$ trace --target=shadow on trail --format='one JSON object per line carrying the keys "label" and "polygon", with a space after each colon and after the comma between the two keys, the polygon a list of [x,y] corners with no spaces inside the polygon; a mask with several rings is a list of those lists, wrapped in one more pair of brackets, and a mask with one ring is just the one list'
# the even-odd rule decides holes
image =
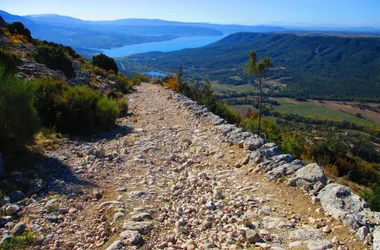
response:
{"label": "shadow on trail", "polygon": [[25,148],[12,152],[4,153],[5,163],[7,170],[7,174],[4,178],[0,180],[0,189],[2,193],[6,195],[13,191],[18,190],[22,191],[25,195],[30,196],[34,194],[38,194],[43,195],[47,193],[67,195],[72,194],[79,194],[84,188],[93,187],[97,187],[97,185],[88,180],[83,179],[80,175],[73,172],[70,166],[64,163],[64,159],[63,158],[48,156]]}

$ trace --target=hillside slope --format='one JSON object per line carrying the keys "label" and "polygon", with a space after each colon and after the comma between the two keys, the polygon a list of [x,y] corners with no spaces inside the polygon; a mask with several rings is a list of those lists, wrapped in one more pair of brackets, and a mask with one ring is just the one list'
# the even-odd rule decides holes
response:
{"label": "hillside slope", "polygon": [[36,235],[48,230],[42,241],[45,246],[66,248],[103,249],[192,249],[229,249],[232,245],[236,249],[246,249],[257,246],[265,248],[278,247],[288,249],[293,245],[308,247],[345,246],[351,249],[370,249],[353,239],[346,227],[324,215],[320,206],[311,204],[309,196],[283,183],[268,182],[262,175],[250,173],[252,165],[234,168],[250,151],[232,145],[227,137],[206,119],[194,115],[186,102],[174,99],[168,100],[169,92],[160,87],[144,84],[129,97],[131,116],[119,118],[119,130],[97,135],[88,140],[68,140],[54,150],[46,150],[46,161],[40,163],[40,167],[46,175],[44,192],[40,193],[22,207],[22,211],[29,211],[21,217],[27,228],[40,228]]}
{"label": "hillside slope", "polygon": [[[178,66],[182,65],[186,74],[196,79],[218,80],[219,83],[242,84],[247,83],[248,78],[244,74],[245,63],[248,58],[248,52],[255,49],[258,55],[271,57],[275,68],[269,73],[270,78],[280,81],[288,86],[279,92],[283,95],[292,95],[335,98],[356,97],[378,98],[380,91],[380,39],[375,37],[350,37],[320,36],[285,34],[239,33],[229,36],[215,43],[201,48],[184,50],[165,53],[156,52],[134,55],[119,59],[119,63],[125,68],[132,71],[137,70],[152,70],[168,72],[176,72]],[[236,80],[237,75],[242,80]]]}

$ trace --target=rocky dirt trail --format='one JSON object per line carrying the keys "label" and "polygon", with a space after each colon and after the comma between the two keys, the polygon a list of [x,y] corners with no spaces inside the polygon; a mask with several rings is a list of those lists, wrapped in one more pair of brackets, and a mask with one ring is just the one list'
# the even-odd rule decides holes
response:
{"label": "rocky dirt trail", "polygon": [[[281,177],[270,183],[264,174],[257,173],[256,164],[252,164],[252,157],[247,159],[248,147],[239,146],[227,139],[223,132],[207,119],[200,117],[171,95],[170,91],[158,86],[143,84],[128,96],[131,115],[118,120],[119,127],[115,131],[84,141],[68,141],[57,150],[45,154],[55,160],[43,164],[49,164],[48,180],[35,182],[36,194],[17,203],[6,204],[8,218],[2,231],[3,235],[11,234],[23,227],[33,230],[38,236],[38,245],[36,249],[247,249],[370,249],[344,226],[340,220],[326,215],[318,202],[312,204],[309,192],[287,185]],[[12,222],[11,215],[18,213],[20,220]]]}

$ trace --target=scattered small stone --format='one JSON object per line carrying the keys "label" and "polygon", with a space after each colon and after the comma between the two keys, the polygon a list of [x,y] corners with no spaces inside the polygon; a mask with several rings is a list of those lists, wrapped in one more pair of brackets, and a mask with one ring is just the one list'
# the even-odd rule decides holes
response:
{"label": "scattered small stone", "polygon": [[25,194],[21,191],[13,191],[9,193],[9,196],[12,201],[15,202],[22,200],[25,196]]}
{"label": "scattered small stone", "polygon": [[121,212],[118,212],[114,214],[112,223],[110,224],[113,224],[120,219],[124,218],[125,216],[125,214]]}
{"label": "scattered small stone", "polygon": [[37,193],[41,191],[46,188],[47,184],[44,180],[40,179],[37,179],[30,181],[28,189],[28,192],[27,192],[29,196]]}
{"label": "scattered small stone", "polygon": [[113,242],[110,246],[105,249],[107,250],[117,250],[122,248],[123,246],[122,241],[120,240],[116,240],[118,241]]}
{"label": "scattered small stone", "polygon": [[96,200],[100,200],[102,198],[102,194],[100,190],[98,189],[94,189],[93,192],[93,196]]}
{"label": "scattered small stone", "polygon": [[263,240],[257,232],[253,230],[247,230],[246,233],[246,237],[248,242],[252,244],[259,242],[263,242]]}
{"label": "scattered small stone", "polygon": [[152,220],[152,216],[148,213],[141,213],[139,214],[134,215],[130,218],[134,221]]}
{"label": "scattered small stone", "polygon": [[98,206],[101,207],[99,208],[108,206],[113,205],[123,205],[123,203],[119,201],[107,201],[102,203]]}
{"label": "scattered small stone", "polygon": [[150,232],[153,228],[153,223],[151,222],[143,222],[126,221],[123,225],[123,229],[128,230],[134,231],[138,231],[139,233],[144,235]]}
{"label": "scattered small stone", "polygon": [[58,222],[58,216],[56,214],[52,213],[48,214],[46,217],[46,221],[49,222],[55,223]]}
{"label": "scattered small stone", "polygon": [[120,238],[128,244],[131,245],[140,245],[144,244],[144,240],[138,232],[129,230],[127,230],[120,233]]}
{"label": "scattered small stone", "polygon": [[6,206],[5,211],[6,215],[13,215],[19,212],[20,211],[20,207],[18,205],[14,204],[6,204],[8,205],[4,205]]}
{"label": "scattered small stone", "polygon": [[324,227],[323,226],[322,231],[324,233],[331,233],[332,231],[332,230],[328,225]]}
{"label": "scattered small stone", "polygon": [[11,236],[6,234],[5,234],[1,240],[0,242],[0,246],[4,244],[6,242],[10,241],[11,240]]}
{"label": "scattered small stone", "polygon": [[26,225],[22,222],[21,222],[17,224],[16,225],[12,231],[12,235],[17,236],[21,235],[25,230],[26,229]]}

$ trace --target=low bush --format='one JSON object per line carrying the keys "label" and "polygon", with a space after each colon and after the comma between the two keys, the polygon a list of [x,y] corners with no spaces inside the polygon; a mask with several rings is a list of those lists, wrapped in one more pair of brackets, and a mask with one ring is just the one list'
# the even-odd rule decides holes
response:
{"label": "low bush", "polygon": [[7,26],[8,31],[12,34],[16,34],[24,36],[30,43],[32,40],[32,38],[30,30],[26,28],[25,27],[21,22],[13,22]]}
{"label": "low bush", "polygon": [[241,118],[239,114],[235,111],[228,105],[218,100],[216,96],[211,89],[211,83],[209,82],[202,84],[197,87],[189,87],[184,81],[182,75],[182,71],[181,66],[178,71],[177,76],[172,76],[164,78],[162,84],[168,87],[174,91],[178,92],[188,97],[202,105],[205,105],[210,111],[228,121],[229,123],[238,124],[241,122]]}
{"label": "low bush", "polygon": [[128,112],[128,104],[127,100],[123,98],[118,98],[120,99],[117,99],[116,103],[120,112],[120,115],[126,115]]}
{"label": "low bush", "polygon": [[87,134],[93,132],[105,131],[111,128],[115,125],[115,121],[120,112],[115,101],[103,96],[100,92],[91,89],[85,86],[70,87],[66,82],[55,81],[47,79],[41,79],[30,83],[31,89],[34,95],[34,104],[37,110],[43,125],[49,127],[53,127],[62,132],[76,134]]}
{"label": "low bush", "polygon": [[36,240],[35,236],[32,232],[28,231],[27,231],[22,234],[23,235],[16,236],[12,236],[9,241],[5,241],[4,243],[0,245],[0,250],[4,250],[23,249],[28,249],[36,245]]}
{"label": "low bush", "polygon": [[4,67],[0,67],[0,142],[0,150],[7,150],[11,148],[21,146],[32,138],[38,127],[38,121],[36,113],[32,103],[32,97],[23,81],[15,76],[7,73]]}
{"label": "low bush", "polygon": [[149,77],[150,76],[139,73],[134,73],[133,76],[133,83],[134,85],[138,85],[143,82],[148,82],[149,78]]}
{"label": "low bush", "polygon": [[364,200],[368,202],[370,208],[374,211],[380,211],[380,184],[375,184],[368,188],[362,190],[360,195],[364,198]]}
{"label": "low bush", "polygon": [[65,46],[65,48],[67,51],[67,52],[71,57],[76,58],[80,58],[80,55],[76,53],[76,52],[73,48],[69,46]]}
{"label": "low bush", "polygon": [[100,67],[108,71],[112,70],[117,76],[118,72],[118,68],[113,58],[111,58],[102,53],[96,56],[93,56],[92,60],[92,64],[96,66]]}
{"label": "low bush", "polygon": [[3,73],[4,74],[13,73],[16,71],[17,67],[16,62],[13,56],[10,54],[0,49],[0,67],[2,67]]}
{"label": "low bush", "polygon": [[66,77],[71,78],[75,76],[74,68],[73,68],[71,60],[68,58],[65,52],[65,48],[62,46],[58,46],[42,45],[37,47],[35,52],[34,55],[34,59],[39,63],[45,64],[48,68],[55,70],[59,70],[63,72],[66,76]]}
{"label": "low bush", "polygon": [[119,74],[114,77],[116,84],[116,90],[123,93],[124,94],[130,93],[134,85],[133,80],[125,75]]}

